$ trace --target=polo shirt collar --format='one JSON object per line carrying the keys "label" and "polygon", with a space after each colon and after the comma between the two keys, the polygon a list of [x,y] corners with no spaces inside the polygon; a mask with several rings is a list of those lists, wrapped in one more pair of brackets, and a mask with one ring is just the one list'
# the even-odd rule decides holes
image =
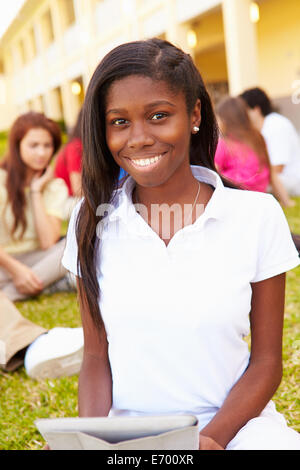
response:
{"label": "polo shirt collar", "polygon": [[196,225],[200,220],[215,219],[220,220],[224,218],[225,212],[225,205],[226,191],[223,183],[221,178],[217,172],[201,166],[191,166],[192,172],[194,176],[198,181],[203,182],[212,186],[215,188],[213,193],[209,201],[206,206],[204,213],[193,225]]}
{"label": "polo shirt collar", "polygon": [[[222,211],[222,206],[224,209],[224,203],[225,189],[222,181],[219,175],[214,171],[204,167],[200,166],[191,165],[191,169],[194,176],[198,181],[206,183],[213,186],[215,189],[211,198],[206,206],[204,214],[200,218],[206,220],[210,218],[217,219],[222,219],[223,212]],[[115,196],[118,200],[116,207],[111,211],[108,217],[110,222],[121,218],[126,223],[128,220],[138,215],[132,202],[132,193],[135,186],[135,181],[130,175],[121,188],[117,190]]]}

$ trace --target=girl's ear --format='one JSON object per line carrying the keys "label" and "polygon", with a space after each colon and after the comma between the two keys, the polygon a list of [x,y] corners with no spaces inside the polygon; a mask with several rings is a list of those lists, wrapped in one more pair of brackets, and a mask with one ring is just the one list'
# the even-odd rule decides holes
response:
{"label": "girl's ear", "polygon": [[[201,103],[200,99],[197,99],[193,110],[191,116],[191,132],[194,133],[198,132],[200,125],[201,121]],[[196,131],[195,132],[196,127],[198,130]]]}

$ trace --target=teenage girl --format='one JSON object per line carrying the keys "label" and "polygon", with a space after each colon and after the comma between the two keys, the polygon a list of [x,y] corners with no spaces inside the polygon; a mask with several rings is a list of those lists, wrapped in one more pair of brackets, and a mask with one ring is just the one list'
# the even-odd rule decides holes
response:
{"label": "teenage girl", "polygon": [[60,261],[64,247],[64,240],[59,241],[61,235],[62,207],[68,197],[68,191],[63,179],[53,179],[53,171],[50,163],[61,142],[60,130],[57,124],[40,113],[28,112],[18,117],[12,126],[9,136],[9,147],[8,152],[0,168],[0,289],[11,301],[20,300],[38,294],[47,286],[65,276],[66,272],[60,265]]}
{"label": "teenage girl", "polygon": [[[83,144],[84,152],[82,180],[84,198],[72,213],[63,261],[66,268],[77,275],[84,336],[84,358],[79,380],[79,416],[137,415],[187,413],[199,417],[199,449],[300,449],[300,440],[297,432],[289,428],[270,400],[281,381],[282,326],[284,309],[285,272],[299,264],[298,254],[291,239],[287,223],[280,206],[270,194],[235,189],[217,174],[214,162],[218,131],[210,100],[201,78],[189,55],[164,40],[153,39],[121,45],[106,55],[97,68],[88,87],[83,112]],[[120,165],[129,175],[121,188],[115,191]],[[251,353],[243,338],[251,331]]]}

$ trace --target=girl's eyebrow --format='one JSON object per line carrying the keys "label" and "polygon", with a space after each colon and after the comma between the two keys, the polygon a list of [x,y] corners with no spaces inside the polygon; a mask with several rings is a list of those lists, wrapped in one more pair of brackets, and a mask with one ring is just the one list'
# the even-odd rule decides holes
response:
{"label": "girl's eyebrow", "polygon": [[[176,105],[166,100],[157,100],[146,105],[145,108],[148,109],[161,105],[167,105],[171,106],[175,108],[176,106]],[[126,113],[127,111],[126,109],[120,108],[115,108],[107,111],[106,114],[107,115],[110,113],[115,113],[117,114],[122,113]]]}
{"label": "girl's eyebrow", "polygon": [[145,108],[150,108],[161,105],[168,105],[174,107],[176,107],[176,105],[166,100],[158,100],[153,102],[152,102],[146,105]]}

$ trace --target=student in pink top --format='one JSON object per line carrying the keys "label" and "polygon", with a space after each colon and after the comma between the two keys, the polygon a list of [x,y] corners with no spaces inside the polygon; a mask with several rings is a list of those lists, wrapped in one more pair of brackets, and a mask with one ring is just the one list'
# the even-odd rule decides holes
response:
{"label": "student in pink top", "polygon": [[223,176],[246,189],[256,191],[266,192],[270,181],[270,166],[267,152],[263,137],[252,126],[247,114],[245,106],[241,99],[228,97],[221,101],[216,109],[221,134],[215,156],[215,163]]}
{"label": "student in pink top", "polygon": [[223,176],[245,189],[255,191],[266,192],[270,189],[283,205],[286,205],[284,196],[285,192],[280,181],[277,176],[272,170],[266,145],[263,137],[260,132],[255,129],[249,118],[245,104],[241,98],[226,97],[216,106],[216,112],[221,133],[215,156],[215,163],[219,171]]}

